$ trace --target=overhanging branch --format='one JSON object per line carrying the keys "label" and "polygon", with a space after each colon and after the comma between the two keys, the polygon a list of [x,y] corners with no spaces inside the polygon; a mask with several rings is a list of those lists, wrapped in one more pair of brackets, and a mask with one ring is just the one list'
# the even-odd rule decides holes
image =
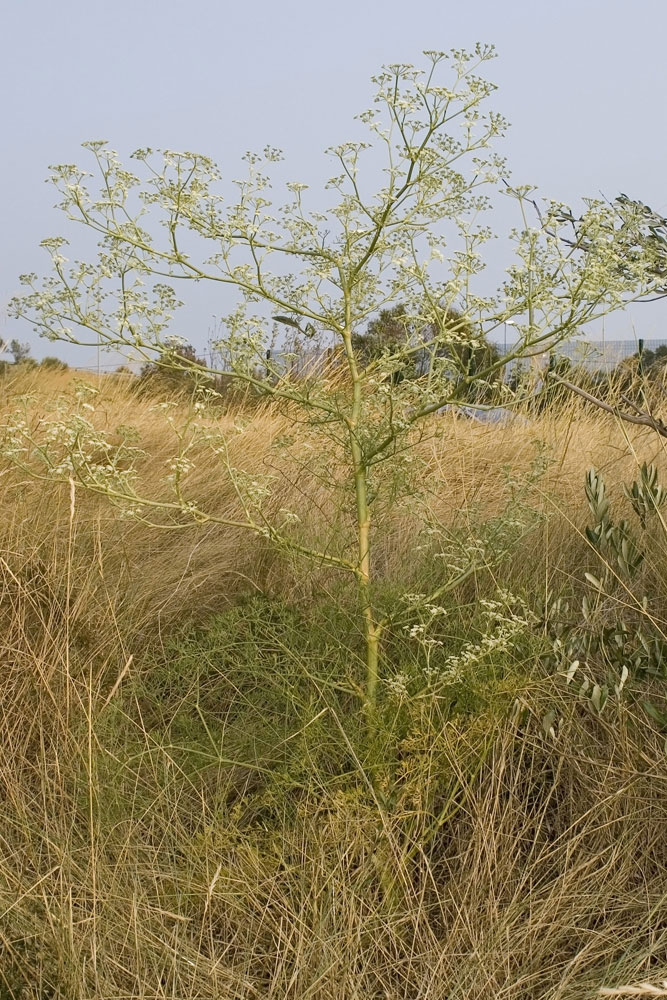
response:
{"label": "overhanging branch", "polygon": [[575,384],[563,378],[550,374],[551,380],[561,385],[597,407],[624,421],[638,425],[649,427],[661,436],[667,438],[667,425],[661,420],[655,417],[649,412],[640,408],[623,396],[624,402],[635,410],[633,414],[610,404],[588,392]]}

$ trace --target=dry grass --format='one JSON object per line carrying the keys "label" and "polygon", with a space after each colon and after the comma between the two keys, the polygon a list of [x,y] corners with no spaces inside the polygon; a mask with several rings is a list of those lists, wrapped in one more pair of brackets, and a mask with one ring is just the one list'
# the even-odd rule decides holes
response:
{"label": "dry grass", "polygon": [[[236,709],[232,700],[205,718],[210,744],[187,747],[169,720],[159,723],[139,694],[149,663],[178,618],[208,617],[248,590],[302,601],[329,583],[327,573],[279,559],[246,534],[220,528],[154,532],[119,520],[101,500],[34,482],[7,468],[2,479],[0,797],[0,998],[293,998],[297,1000],[523,1000],[666,995],[661,982],[667,975],[667,792],[665,741],[631,700],[600,720],[527,663],[512,679],[511,712],[490,707],[445,725],[419,712],[399,741],[396,795],[383,804],[375,800],[354,754],[345,780],[327,773],[316,761],[320,715],[345,744],[350,730],[340,702],[315,692],[308,724],[284,738],[303,747],[304,773],[256,788],[252,760],[231,763],[227,731]],[[500,510],[508,491],[507,465],[520,480],[536,457],[535,438],[547,442],[551,460],[543,475],[526,488],[523,502],[549,513],[519,545],[508,573],[512,587],[537,590],[578,575],[585,556],[583,473],[594,462],[617,488],[646,457],[666,466],[659,442],[647,432],[625,431],[573,408],[555,418],[501,432],[446,418],[437,436],[422,444],[433,515],[445,525],[482,518]],[[141,470],[146,489],[157,489],[171,445],[148,400],[135,399],[123,385],[108,379],[102,386],[105,420],[137,426],[151,456]],[[414,515],[404,509],[388,513],[377,557],[388,582],[397,581],[414,555]],[[261,472],[285,420],[260,409],[249,413],[237,446],[246,468]],[[223,475],[201,469],[191,489],[208,504],[231,503]],[[290,473],[281,487],[280,503],[303,510],[302,484]],[[67,388],[71,375],[39,375],[37,411],[46,394]],[[539,719],[554,705],[562,721],[556,743],[544,737]],[[310,528],[321,538],[332,521],[323,500]],[[225,663],[210,656],[222,692],[229,692]],[[9,385],[6,408],[30,385]],[[657,587],[664,551],[656,546],[653,559]],[[194,681],[190,709],[202,713]],[[449,818],[434,830],[433,809]],[[179,707],[165,695],[167,715]]]}
{"label": "dry grass", "polygon": [[[2,483],[5,519],[3,546],[29,564],[38,551],[51,553],[44,563],[57,562],[64,552],[73,560],[72,575],[90,596],[97,563],[99,596],[87,607],[112,604],[116,616],[128,608],[132,617],[167,623],[175,615],[208,614],[227,605],[241,591],[308,593],[319,573],[302,562],[292,568],[243,530],[214,525],[153,533],[130,521],[120,521],[112,507],[77,491],[74,537],[69,536],[69,491],[4,470]],[[444,417],[435,420],[419,450],[423,464],[419,471],[431,516],[445,526],[462,526],[501,511],[508,498],[508,469],[520,481],[541,454],[547,459],[545,471],[524,493],[524,502],[550,516],[543,537],[526,537],[527,562],[519,551],[516,563],[536,569],[534,554],[539,551],[540,572],[568,561],[553,554],[581,550],[581,526],[587,518],[582,486],[586,470],[593,464],[607,477],[613,497],[623,480],[632,480],[642,460],[654,460],[661,470],[667,466],[663,443],[650,431],[585,414],[575,401],[555,419],[541,418],[507,429]],[[294,510],[302,517],[309,540],[330,548],[340,544],[347,525],[329,499],[329,489],[307,475],[296,460],[289,464],[272,447],[272,442],[293,425],[290,417],[260,405],[243,413],[244,431],[231,436],[230,459],[253,476],[273,475],[274,505]],[[166,464],[175,451],[175,439],[151,397],[136,397],[123,379],[102,379],[96,419],[106,432],[129,422],[137,431],[148,458],[139,464],[141,488],[149,496],[162,496]],[[415,541],[423,511],[408,504],[379,512],[375,560],[386,580],[405,579],[406,566],[415,562]],[[188,492],[208,511],[232,515],[239,512],[224,469],[204,456],[188,479]],[[72,374],[36,372],[9,382],[4,395],[3,412],[13,409],[19,396],[34,394],[30,410],[36,425],[50,398],[71,390]],[[212,422],[227,430],[237,422],[238,413],[222,411]],[[327,464],[332,477],[341,474]]]}

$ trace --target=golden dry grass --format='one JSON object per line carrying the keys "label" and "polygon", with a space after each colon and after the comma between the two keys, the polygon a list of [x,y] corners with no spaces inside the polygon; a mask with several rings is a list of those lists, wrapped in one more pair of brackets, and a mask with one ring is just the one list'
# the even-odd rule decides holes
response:
{"label": "golden dry grass", "polygon": [[[511,712],[482,708],[476,719],[446,724],[420,715],[401,748],[404,776],[393,803],[377,803],[362,781],[334,782],[315,769],[299,792],[285,793],[283,824],[247,820],[239,785],[251,787],[251,771],[228,763],[225,741],[207,750],[206,766],[191,767],[168,726],[162,731],[130,686],[178,621],[208,617],[248,591],[304,601],[330,584],[330,574],[277,556],[250,535],[218,526],[159,532],[119,518],[102,500],[33,480],[7,467],[2,476],[0,800],[0,998],[293,998],[297,1000],[538,1000],[577,1000],[597,995],[660,995],[667,970],[667,780],[664,738],[632,702],[598,719],[530,665],[516,675]],[[445,418],[421,449],[432,517],[445,525],[482,519],[501,509],[509,489],[507,467],[524,486],[540,438],[551,457],[543,475],[527,484],[521,501],[550,515],[524,536],[500,582],[536,592],[580,574],[585,557],[583,475],[592,463],[604,471],[616,495],[645,458],[666,469],[662,445],[650,432],[623,429],[574,405],[554,418],[502,430]],[[137,426],[148,455],[140,471],[145,489],[157,491],[172,444],[149,399],[138,399],[117,379],[100,385],[103,420]],[[388,584],[403,579],[415,556],[416,514],[404,507],[386,513],[376,557]],[[235,438],[239,463],[261,475],[285,419],[260,408],[246,414],[246,428]],[[315,505],[291,471],[281,482],[279,503],[307,515],[314,538],[322,538],[331,522],[324,487]],[[36,374],[7,385],[3,406],[8,411],[27,390],[35,393],[34,412],[71,384],[71,374]],[[190,487],[210,507],[233,503],[222,471],[198,468]],[[432,836],[428,786],[452,787],[450,817]],[[543,736],[540,716],[555,704],[562,720],[556,742]],[[665,550],[656,542],[650,573],[659,587]],[[332,725],[345,741],[346,720],[337,716]]]}
{"label": "golden dry grass", "polygon": [[[265,545],[242,530],[212,525],[155,533],[130,521],[119,521],[115,509],[77,489],[75,516],[70,539],[69,490],[37,482],[6,468],[3,475],[4,546],[29,564],[37,551],[51,553],[46,562],[66,545],[70,558],[83,557],[71,570],[81,589],[82,573],[89,593],[97,572],[98,603],[153,620],[218,609],[243,589],[301,586],[312,574],[301,562],[292,581],[287,568]],[[548,529],[537,545],[534,534],[525,540],[534,570],[536,550],[544,567],[568,562],[551,558],[576,544],[586,517],[582,484],[586,470],[593,464],[607,477],[612,495],[620,493],[620,482],[632,480],[642,460],[654,461],[662,471],[667,464],[663,442],[648,430],[617,424],[605,415],[590,416],[574,402],[554,419],[541,417],[524,424],[501,428],[448,417],[438,417],[418,451],[424,464],[419,471],[431,516],[444,525],[465,523],[466,519],[490,516],[501,510],[508,497],[508,469],[520,481],[539,455],[538,440],[548,460],[545,471],[525,492],[525,502],[551,515]],[[243,414],[243,431],[230,437],[230,458],[251,475],[275,475],[273,505],[294,510],[302,517],[310,537],[320,541],[341,528],[330,502],[328,487],[309,478],[297,465],[288,466],[272,448],[272,441],[293,425],[290,418],[261,405]],[[151,397],[137,397],[122,379],[102,379],[95,420],[108,432],[124,423],[136,428],[146,459],[139,464],[141,488],[149,497],[164,494],[165,463],[174,455],[175,439]],[[414,556],[415,539],[423,511],[406,504],[382,513],[375,544],[376,563],[388,580],[403,577]],[[239,513],[224,468],[204,455],[188,480],[188,493],[211,513]],[[72,389],[73,374],[37,372],[9,381],[1,410],[8,413],[25,393],[34,395],[30,410],[36,425],[46,400]],[[229,430],[239,415],[223,411],[211,423]]]}

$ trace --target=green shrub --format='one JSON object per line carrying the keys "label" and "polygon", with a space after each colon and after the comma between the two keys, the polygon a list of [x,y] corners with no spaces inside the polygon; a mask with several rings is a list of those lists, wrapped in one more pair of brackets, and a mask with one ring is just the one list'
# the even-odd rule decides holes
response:
{"label": "green shrub", "polygon": [[67,370],[69,367],[67,363],[56,357],[52,356],[45,356],[40,363],[40,367],[49,370]]}

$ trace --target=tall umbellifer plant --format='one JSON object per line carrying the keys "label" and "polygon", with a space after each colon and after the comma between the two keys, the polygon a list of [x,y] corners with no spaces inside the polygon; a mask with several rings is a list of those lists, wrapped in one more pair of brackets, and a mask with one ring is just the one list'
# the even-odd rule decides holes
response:
{"label": "tall umbellifer plant", "polygon": [[[247,172],[228,201],[223,176],[211,159],[197,154],[141,149],[133,153],[134,171],[127,170],[104,141],[85,143],[94,164],[93,174],[70,164],[52,168],[64,214],[99,237],[96,260],[68,262],[63,238],[44,240],[53,265],[51,277],[23,276],[26,293],[13,302],[14,311],[50,339],[131,351],[147,360],[165,356],[164,345],[178,301],[175,286],[207,281],[220,289],[221,302],[232,302],[215,352],[221,363],[209,367],[171,351],[173,365],[236,381],[290,411],[318,444],[299,458],[318,473],[335,451],[346,472],[329,483],[339,509],[348,512],[354,527],[348,546],[310,545],[284,512],[271,516],[266,498],[272,487],[227,464],[240,502],[238,518],[201,509],[188,493],[188,473],[195,453],[191,445],[199,420],[195,410],[187,428],[176,428],[179,447],[168,476],[169,495],[159,501],[139,494],[132,476],[132,447],[104,450],[103,435],[86,409],[51,431],[49,441],[38,441],[18,418],[7,432],[5,449],[28,468],[39,458],[53,474],[102,492],[137,516],[150,517],[151,507],[189,519],[243,525],[276,544],[347,573],[356,588],[367,663],[363,698],[371,715],[377,700],[384,623],[374,594],[373,535],[386,483],[397,497],[396,469],[440,407],[483,396],[470,391],[497,383],[496,375],[511,359],[537,354],[651,288],[656,276],[645,253],[620,261],[635,219],[631,208],[623,215],[602,201],[588,201],[577,220],[578,245],[560,238],[572,214],[563,206],[548,202],[539,210],[529,189],[509,186],[505,162],[491,148],[507,129],[505,119],[484,107],[495,87],[477,74],[494,55],[493,46],[477,46],[474,52],[425,52],[425,69],[392,64],[375,77],[374,106],[356,119],[367,140],[346,142],[327,150],[337,171],[317,197],[304,184],[286,181],[283,203],[275,203],[283,155],[273,147],[245,157]],[[493,234],[487,222],[493,192],[512,195],[518,208],[513,261],[492,293],[483,270],[483,253]],[[339,364],[334,378],[323,364],[304,365],[298,378],[270,349],[276,318],[304,357],[318,341]],[[362,334],[375,317],[400,304],[403,335],[392,336],[383,349],[369,356]],[[519,340],[505,357],[489,353],[487,365],[464,363],[510,320]],[[200,424],[216,454],[228,462],[227,442]],[[444,580],[438,594],[451,588],[475,566],[472,560]],[[409,462],[397,491],[411,488]]]}

